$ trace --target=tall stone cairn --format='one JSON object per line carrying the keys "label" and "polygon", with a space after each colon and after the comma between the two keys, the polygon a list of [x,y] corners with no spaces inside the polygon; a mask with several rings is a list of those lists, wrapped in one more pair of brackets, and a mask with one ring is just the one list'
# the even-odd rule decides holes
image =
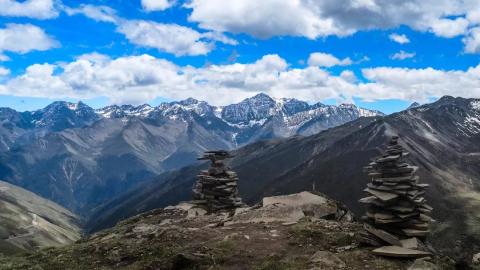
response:
{"label": "tall stone cairn", "polygon": [[429,232],[429,223],[433,221],[429,215],[433,208],[427,204],[424,195],[429,185],[419,183],[419,177],[415,175],[418,168],[405,163],[404,158],[408,154],[398,142],[398,136],[393,136],[389,142],[385,153],[378,157],[365,168],[371,180],[364,191],[369,195],[359,201],[367,205],[367,213],[362,218],[365,222],[365,231],[362,236],[363,242],[380,248],[373,251],[380,255],[398,257],[417,257],[428,256],[423,242]]}
{"label": "tall stone cairn", "polygon": [[243,206],[242,201],[238,194],[238,178],[236,173],[230,170],[231,169],[224,164],[225,159],[232,158],[229,152],[221,150],[222,151],[208,151],[201,157],[197,160],[210,160],[211,164],[209,169],[203,171],[198,175],[198,179],[193,188],[193,203],[209,212],[215,212],[223,210],[234,210],[235,208]]}

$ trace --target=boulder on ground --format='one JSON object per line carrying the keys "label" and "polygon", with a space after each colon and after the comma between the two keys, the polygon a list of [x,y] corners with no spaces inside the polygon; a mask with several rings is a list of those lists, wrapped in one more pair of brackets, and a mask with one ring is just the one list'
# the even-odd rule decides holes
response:
{"label": "boulder on ground", "polygon": [[247,211],[237,211],[231,222],[236,223],[254,222],[258,223],[262,222],[266,223],[275,222],[289,223],[296,222],[305,217],[309,217],[323,219],[339,219],[343,221],[349,221],[353,220],[353,215],[339,204],[333,200],[323,196],[309,192],[301,192],[296,194],[277,196],[267,197],[263,199],[261,207]]}

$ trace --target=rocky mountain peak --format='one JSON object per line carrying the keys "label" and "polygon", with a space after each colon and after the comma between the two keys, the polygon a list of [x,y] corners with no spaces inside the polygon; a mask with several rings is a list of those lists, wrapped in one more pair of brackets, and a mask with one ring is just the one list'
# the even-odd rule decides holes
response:
{"label": "rocky mountain peak", "polygon": [[272,98],[268,95],[262,92],[250,98],[248,98],[241,102],[248,102],[252,103],[256,102],[263,103],[273,103],[275,102],[273,98]]}
{"label": "rocky mountain peak", "polygon": [[413,102],[407,109],[407,110],[416,108],[421,106],[421,104],[417,102]]}
{"label": "rocky mountain peak", "polygon": [[31,112],[27,112],[31,117],[31,121],[36,127],[45,128],[54,131],[64,130],[65,128],[80,127],[93,123],[98,117],[95,111],[90,107],[82,102],[74,103],[62,101],[57,101],[52,103],[43,109]]}
{"label": "rocky mountain peak", "polygon": [[196,99],[192,98],[187,98],[187,99],[177,102],[177,103],[185,106],[194,105],[200,103],[200,101]]}
{"label": "rocky mountain peak", "polygon": [[227,122],[235,124],[248,125],[252,122],[263,120],[268,118],[272,115],[272,111],[275,107],[276,104],[274,99],[263,93],[261,93],[249,98],[245,99],[239,103],[230,105],[224,107],[222,111],[221,117],[227,121]]}

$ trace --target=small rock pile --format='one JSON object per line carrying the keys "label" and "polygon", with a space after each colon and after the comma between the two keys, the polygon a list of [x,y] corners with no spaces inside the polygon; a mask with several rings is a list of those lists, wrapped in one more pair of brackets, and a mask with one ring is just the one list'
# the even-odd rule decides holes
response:
{"label": "small rock pile", "polygon": [[362,217],[365,222],[365,231],[362,237],[363,242],[374,246],[381,247],[374,250],[374,254],[396,257],[422,257],[430,255],[423,243],[429,231],[429,223],[433,220],[427,215],[432,211],[432,207],[428,206],[424,197],[425,192],[429,185],[419,183],[419,177],[415,175],[418,167],[411,166],[403,161],[408,154],[398,142],[398,136],[393,136],[388,144],[386,152],[371,163],[366,168],[372,180],[364,191],[370,195],[366,198],[362,198],[360,202],[368,205],[366,216]]}
{"label": "small rock pile", "polygon": [[208,151],[198,160],[210,160],[211,164],[210,168],[201,172],[198,176],[198,179],[193,189],[193,199],[192,203],[199,207],[203,208],[209,212],[215,212],[223,210],[233,210],[244,205],[238,194],[238,188],[237,186],[238,178],[236,173],[230,170],[230,168],[225,165],[224,160],[233,157],[226,151],[220,150],[222,151]]}

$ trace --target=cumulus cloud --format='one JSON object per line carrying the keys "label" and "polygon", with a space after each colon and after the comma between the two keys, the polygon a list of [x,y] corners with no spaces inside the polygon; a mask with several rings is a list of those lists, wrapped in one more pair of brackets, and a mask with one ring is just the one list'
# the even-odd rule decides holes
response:
{"label": "cumulus cloud", "polygon": [[[269,38],[275,36],[302,36],[311,39],[333,35],[340,36],[350,35],[358,31],[377,29],[390,29],[405,25],[415,30],[426,32],[431,32],[438,36],[447,38],[466,34],[469,27],[480,23],[480,1],[474,0],[334,0],[313,1],[309,0],[266,0],[262,1],[252,0],[232,1],[216,0],[191,0],[186,7],[192,10],[189,16],[190,21],[199,23],[201,28],[223,32],[244,33],[261,38]],[[396,39],[402,42],[406,39]]]}
{"label": "cumulus cloud", "polygon": [[430,97],[440,97],[444,95],[460,96],[465,97],[480,97],[480,64],[475,67],[472,67],[465,71],[448,71],[438,70],[431,68],[420,69],[394,68],[382,67],[366,69],[362,71],[364,77],[371,82],[359,84],[359,91],[363,93],[361,97],[367,100],[387,99],[392,98],[413,101],[427,102]]}
{"label": "cumulus cloud", "polygon": [[167,9],[171,7],[175,4],[175,1],[173,0],[142,0],[141,3],[144,10],[149,11],[162,11]]}
{"label": "cumulus cloud", "polygon": [[404,34],[399,34],[393,33],[389,35],[389,37],[391,40],[400,44],[406,44],[410,42],[410,41],[406,35]]}
{"label": "cumulus cloud", "polygon": [[43,51],[59,46],[59,43],[45,33],[43,30],[36,26],[29,24],[15,24],[7,24],[5,29],[0,28],[0,52],[5,51],[9,51],[23,54],[34,50]]}
{"label": "cumulus cloud", "polygon": [[174,24],[166,24],[149,21],[135,20],[121,22],[117,30],[124,35],[131,43],[147,47],[153,48],[180,56],[185,55],[204,55],[211,51],[214,47],[214,43],[202,41],[202,34],[190,28]]}
{"label": "cumulus cloud", "polygon": [[98,6],[83,4],[78,7],[74,8],[70,7],[64,7],[64,11],[70,16],[80,14],[85,16],[96,21],[105,22],[116,23],[119,21],[119,17],[117,17],[115,10],[107,6]]}
{"label": "cumulus cloud", "polygon": [[0,16],[19,17],[28,17],[38,19],[47,19],[57,17],[59,13],[54,4],[54,0],[28,0],[24,1],[4,0],[0,0]]}
{"label": "cumulus cloud", "polygon": [[464,18],[458,18],[456,19],[437,19],[433,21],[431,27],[430,31],[437,35],[441,37],[450,38],[461,35],[465,34],[469,25],[469,21]]}
{"label": "cumulus cloud", "polygon": [[10,70],[6,68],[0,66],[0,78],[9,74],[10,74]]}
{"label": "cumulus cloud", "polygon": [[318,52],[317,52],[310,54],[308,61],[308,65],[313,66],[325,67],[340,66],[345,66],[353,64],[350,58],[346,58],[341,60],[330,54]]}
{"label": "cumulus cloud", "polygon": [[0,84],[0,94],[20,96],[59,98],[75,98],[79,99],[99,97],[108,97],[112,103],[146,103],[158,97],[174,99],[183,99],[189,97],[206,100],[215,105],[223,105],[238,101],[261,91],[276,97],[294,97],[314,102],[327,99],[350,100],[355,97],[369,101],[385,99],[397,99],[426,102],[429,98],[450,95],[470,97],[480,97],[480,64],[465,71],[446,71],[429,68],[423,69],[415,69],[383,67],[362,69],[363,80],[359,80],[353,72],[347,70],[335,75],[317,66],[310,66],[303,68],[291,68],[285,60],[277,55],[267,55],[251,63],[238,63],[197,68],[190,66],[179,66],[167,60],[147,55],[132,56],[113,59],[107,56],[94,53],[78,57],[74,62],[62,64],[36,64],[28,67],[24,73],[6,80]]}
{"label": "cumulus cloud", "polygon": [[465,52],[470,53],[480,53],[480,27],[476,27],[476,28],[471,29],[468,34],[463,40],[465,44]]}
{"label": "cumulus cloud", "polygon": [[192,55],[206,55],[215,48],[215,42],[219,42],[231,45],[237,45],[237,41],[228,37],[223,33],[211,31],[207,32],[200,32],[191,28],[172,23],[160,23],[152,21],[142,20],[129,20],[119,17],[114,9],[106,6],[82,5],[76,8],[64,8],[68,15],[81,14],[93,20],[116,24],[118,32],[122,34],[133,44],[144,47],[157,49],[157,50],[173,54],[177,56]]}
{"label": "cumulus cloud", "polygon": [[9,57],[5,55],[0,53],[0,62],[2,62],[9,61],[11,59]]}
{"label": "cumulus cloud", "polygon": [[390,58],[394,60],[403,60],[415,57],[416,53],[409,53],[402,50],[392,55],[391,56]]}

